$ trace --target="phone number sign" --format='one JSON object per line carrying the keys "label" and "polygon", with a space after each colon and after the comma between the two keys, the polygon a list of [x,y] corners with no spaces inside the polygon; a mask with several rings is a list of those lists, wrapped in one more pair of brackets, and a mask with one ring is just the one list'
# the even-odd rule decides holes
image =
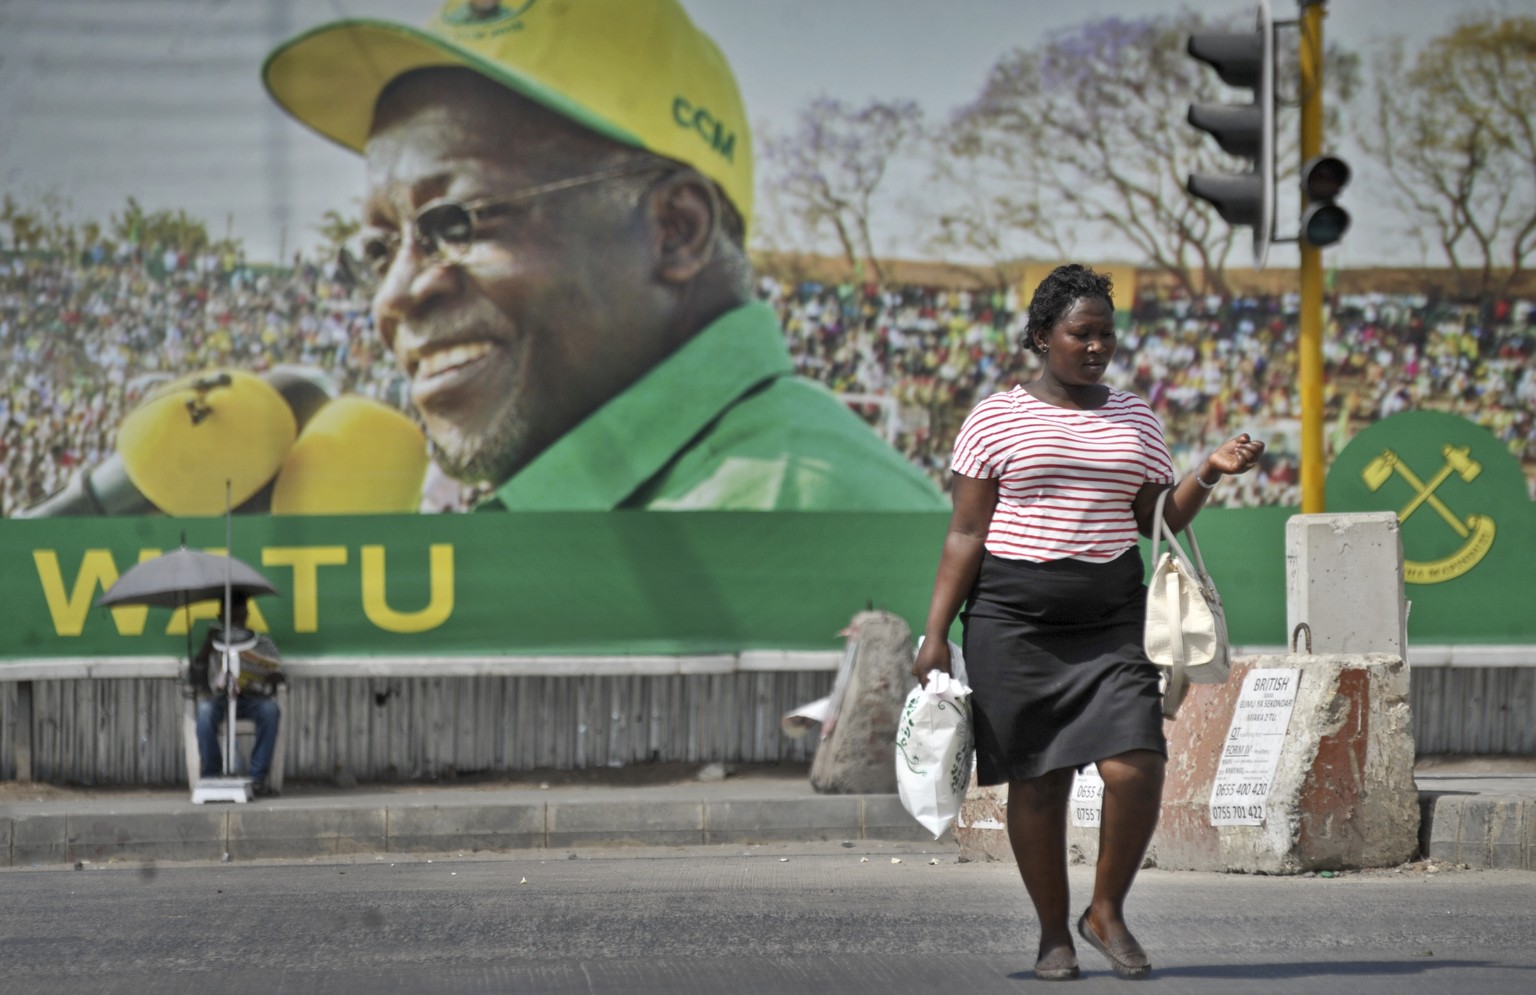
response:
{"label": "phone number sign", "polygon": [[1097,828],[1101,826],[1104,784],[1095,764],[1090,764],[1075,774],[1070,800],[1071,826],[1083,828]]}
{"label": "phone number sign", "polygon": [[1253,669],[1245,677],[1220,759],[1209,804],[1210,825],[1262,825],[1266,814],[1266,800],[1278,762],[1293,708],[1300,670],[1296,668]]}

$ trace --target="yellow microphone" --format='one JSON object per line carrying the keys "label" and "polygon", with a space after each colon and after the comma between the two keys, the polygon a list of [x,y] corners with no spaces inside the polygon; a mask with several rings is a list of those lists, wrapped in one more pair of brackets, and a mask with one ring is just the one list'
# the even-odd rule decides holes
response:
{"label": "yellow microphone", "polygon": [[[36,504],[15,513],[16,518],[147,515],[167,510],[158,507],[136,486],[126,466],[123,452],[119,449],[94,467],[82,469],[69,478],[63,488]],[[336,388],[328,375],[313,367],[280,364],[261,374],[260,379],[276,390],[291,411],[296,426],[300,431],[317,410],[336,395]],[[272,484],[270,477],[261,488],[234,508],[238,513],[260,513],[268,510]],[[134,452],[135,473],[144,474],[142,464],[153,464],[154,453]],[[173,389],[178,380],[149,395],[147,403],[159,399],[163,391]],[[223,484],[221,478],[211,485],[222,491]],[[198,376],[218,376],[220,371],[211,371]],[[221,496],[218,512],[224,510]]]}
{"label": "yellow microphone", "polygon": [[255,374],[234,370],[213,370],[184,377],[165,386],[123,419],[116,442],[128,478],[156,507],[173,516],[218,515],[224,513],[226,499],[238,506],[256,493],[274,476],[297,435],[297,418],[278,390]]}
{"label": "yellow microphone", "polygon": [[271,512],[284,515],[358,514],[418,512],[428,461],[426,439],[420,428],[404,414],[382,403],[350,394],[326,403],[309,421],[283,460],[272,490]]}

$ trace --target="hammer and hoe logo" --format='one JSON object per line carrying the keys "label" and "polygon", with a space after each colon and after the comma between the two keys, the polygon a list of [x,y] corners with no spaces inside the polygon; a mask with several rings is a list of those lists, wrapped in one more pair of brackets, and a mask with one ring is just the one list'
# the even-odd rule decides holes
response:
{"label": "hammer and hoe logo", "polygon": [[532,7],[538,0],[525,0],[519,3],[506,3],[501,0],[465,0],[443,11],[442,20],[447,24],[457,26],[480,26],[515,19]]}
{"label": "hammer and hoe logo", "polygon": [[1495,546],[1506,508],[1513,519],[1515,501],[1526,501],[1523,478],[1517,461],[1492,434],[1466,419],[1437,412],[1423,411],[1401,414],[1377,423],[1352,440],[1330,470],[1327,481],[1328,511],[1391,510],[1397,513],[1403,543],[1405,582],[1415,584],[1438,584],[1461,577],[1482,563]]}

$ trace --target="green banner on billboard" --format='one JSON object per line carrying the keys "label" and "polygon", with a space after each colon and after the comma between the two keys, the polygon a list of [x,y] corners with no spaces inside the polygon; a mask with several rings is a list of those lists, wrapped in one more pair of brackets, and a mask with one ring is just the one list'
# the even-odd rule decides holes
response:
{"label": "green banner on billboard", "polygon": [[[718,653],[750,648],[827,649],[839,645],[838,632],[855,612],[870,605],[921,618],[947,517],[933,514],[686,514],[550,513],[546,514],[254,517],[237,518],[232,553],[264,574],[282,594],[256,599],[253,625],[273,632],[289,655],[439,656],[461,654],[577,654]],[[11,658],[183,652],[187,622],[169,609],[138,606],[99,608],[92,604],[129,566],[177,546],[184,530],[188,547],[221,551],[225,544],[222,519],[99,518],[0,522],[5,655]],[[194,627],[215,616],[218,606],[210,602],[192,609]]]}
{"label": "green banner on billboard", "polygon": [[[948,519],[944,513],[532,512],[434,515],[235,516],[232,553],[264,574],[282,593],[256,600],[253,625],[272,633],[291,656],[412,657],[735,653],[746,650],[833,650],[852,614],[871,607],[891,610],[921,630]],[[1489,433],[1462,419],[1422,412],[1391,418],[1360,434],[1337,460],[1329,477],[1329,512],[1394,510],[1401,519],[1413,644],[1536,644],[1527,561],[1536,544],[1536,505],[1525,497],[1518,465]],[[222,552],[227,522],[222,518],[127,517],[0,520],[0,660],[182,654],[189,630],[218,614],[211,601],[184,613],[144,606],[95,607],[95,601],[131,566],[180,545]],[[1199,518],[1202,550],[1226,602],[1233,642],[1274,647],[1285,642],[1285,525],[1295,508],[1206,509]]]}
{"label": "green banner on billboard", "polygon": [[[949,516],[917,513],[694,513],[570,513],[236,518],[232,553],[262,572],[282,594],[256,599],[254,624],[273,633],[288,654],[407,657],[477,655],[698,654],[760,649],[829,650],[841,647],[839,633],[855,612],[874,606],[896,612],[921,629]],[[95,608],[94,601],[131,565],[177,547],[184,531],[188,547],[223,550],[224,520],[137,517],[0,521],[0,593],[5,659],[184,653],[188,620],[169,609],[138,606]],[[1234,638],[1241,643],[1276,645],[1284,639],[1284,509],[1209,510],[1201,518],[1202,547],[1227,597]],[[215,603],[193,608],[193,628],[216,615]]]}

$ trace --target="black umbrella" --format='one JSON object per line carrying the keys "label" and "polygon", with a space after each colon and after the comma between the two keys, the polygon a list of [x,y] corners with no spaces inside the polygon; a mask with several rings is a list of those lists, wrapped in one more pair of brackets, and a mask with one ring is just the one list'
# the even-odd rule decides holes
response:
{"label": "black umbrella", "polygon": [[251,566],[236,558],[189,549],[184,547],[131,567],[94,603],[98,606],[139,604],[178,608],[197,602],[224,598],[227,579],[231,594],[253,596],[278,593],[276,588]]}

